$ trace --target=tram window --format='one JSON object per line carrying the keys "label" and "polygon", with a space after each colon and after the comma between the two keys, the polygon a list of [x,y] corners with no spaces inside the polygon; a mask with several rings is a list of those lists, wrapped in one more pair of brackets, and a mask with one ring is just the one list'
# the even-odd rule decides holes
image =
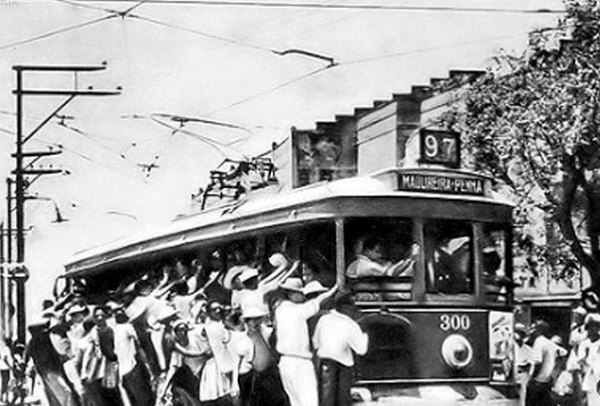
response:
{"label": "tram window", "polygon": [[282,253],[289,261],[301,260],[301,275],[305,283],[316,280],[326,286],[332,286],[335,282],[335,265],[336,251],[335,226],[332,221],[309,224],[273,234],[266,235],[264,239],[265,253],[262,263],[265,270],[273,269],[268,260],[270,256],[276,253]]}
{"label": "tram window", "polygon": [[447,220],[429,221],[424,228],[424,235],[426,246],[426,257],[427,289],[428,293],[455,294],[470,294],[474,292],[474,283],[472,257],[473,242],[472,233],[472,225],[466,222]]}
{"label": "tram window", "polygon": [[413,276],[416,258],[419,249],[413,239],[412,224],[410,220],[399,218],[360,218],[358,219],[349,219],[346,224],[346,256],[348,260],[346,274],[348,278],[383,277]]}
{"label": "tram window", "polygon": [[482,262],[482,270],[486,296],[489,300],[498,301],[506,300],[507,288],[512,284],[506,273],[506,257],[505,259],[507,233],[498,225],[493,225],[485,225],[483,231]]}
{"label": "tram window", "polygon": [[325,222],[311,225],[301,229],[292,242],[297,245],[297,249],[302,263],[302,277],[306,283],[312,280],[317,280],[325,286],[332,286],[335,282],[336,247],[335,230],[334,222]]}
{"label": "tram window", "polygon": [[259,246],[257,243],[256,238],[248,238],[246,239],[240,240],[233,242],[227,246],[226,245],[225,251],[227,266],[230,267],[236,265],[246,265],[255,266],[258,259],[258,254],[257,250]]}

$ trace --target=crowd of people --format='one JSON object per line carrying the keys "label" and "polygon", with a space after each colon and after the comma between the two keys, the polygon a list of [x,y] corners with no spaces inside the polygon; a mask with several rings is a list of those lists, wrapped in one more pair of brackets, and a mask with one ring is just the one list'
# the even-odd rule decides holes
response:
{"label": "crowd of people", "polygon": [[338,292],[337,286],[325,287],[316,279],[307,278],[299,261],[292,262],[279,252],[270,257],[268,269],[243,264],[230,267],[226,273],[213,272],[202,281],[196,273],[178,264],[167,266],[157,275],[148,274],[111,292],[109,297],[92,304],[84,300],[84,296],[71,293],[44,309],[44,322],[30,327],[32,338],[28,350],[42,379],[50,406],[68,406],[239,405],[307,406],[328,405],[347,405],[351,404],[350,389],[353,379],[354,354],[365,354],[369,340],[353,317],[355,309],[351,295]]}
{"label": "crowd of people", "polygon": [[538,320],[528,330],[523,324],[516,324],[515,329],[517,378],[521,388],[520,392],[521,404],[527,406],[600,406],[600,314],[587,312],[582,306],[574,307],[568,345],[565,345],[559,335],[552,336],[550,326],[546,321]]}

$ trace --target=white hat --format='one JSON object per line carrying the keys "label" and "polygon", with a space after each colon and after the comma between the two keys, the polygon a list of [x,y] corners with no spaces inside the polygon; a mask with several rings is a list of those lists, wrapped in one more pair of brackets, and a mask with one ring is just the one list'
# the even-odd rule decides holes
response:
{"label": "white hat", "polygon": [[83,313],[85,314],[89,313],[89,309],[84,305],[80,303],[76,303],[71,306],[70,306],[66,312],[67,315],[71,316],[77,314]]}
{"label": "white hat", "polygon": [[246,319],[253,318],[258,318],[267,316],[269,313],[268,309],[265,305],[259,306],[253,305],[251,306],[242,306],[242,318]]}
{"label": "white hat", "polygon": [[284,282],[279,285],[282,289],[296,292],[300,293],[304,293],[303,290],[303,282],[301,278],[293,277],[287,278]]}
{"label": "white hat", "polygon": [[303,294],[307,296],[311,294],[318,293],[322,293],[328,290],[327,289],[327,288],[322,285],[318,280],[314,280],[310,282],[303,288]]}
{"label": "white hat", "polygon": [[269,261],[272,266],[277,267],[288,264],[288,261],[284,255],[280,253],[275,253],[269,257]]}
{"label": "white hat", "polygon": [[230,268],[227,272],[224,278],[223,282],[223,286],[227,289],[231,290],[232,288],[232,283],[235,278],[243,272],[248,269],[252,269],[249,266],[245,265],[238,265]]}
{"label": "white hat", "polygon": [[247,269],[243,270],[241,274],[239,275],[238,279],[243,283],[259,275],[259,273],[258,269],[254,268],[247,267]]}

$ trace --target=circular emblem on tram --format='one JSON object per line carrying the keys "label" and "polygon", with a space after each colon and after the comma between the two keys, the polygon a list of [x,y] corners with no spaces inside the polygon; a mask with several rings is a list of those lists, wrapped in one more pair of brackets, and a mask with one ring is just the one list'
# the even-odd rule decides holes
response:
{"label": "circular emblem on tram", "polygon": [[472,361],[473,355],[473,349],[470,343],[463,335],[457,334],[452,334],[445,339],[441,347],[442,356],[446,364],[454,369],[461,369],[467,366]]}

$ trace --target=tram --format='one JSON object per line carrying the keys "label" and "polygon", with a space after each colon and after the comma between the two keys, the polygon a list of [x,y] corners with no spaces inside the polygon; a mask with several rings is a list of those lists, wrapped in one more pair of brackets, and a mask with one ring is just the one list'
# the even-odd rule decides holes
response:
{"label": "tram", "polygon": [[[407,155],[403,166],[394,165],[364,174],[335,178],[327,168],[318,181],[282,192],[267,185],[246,196],[235,191],[236,199],[221,199],[226,191],[222,173],[214,172],[215,184],[203,192],[204,200],[220,194],[221,204],[211,207],[203,200],[199,213],[180,217],[164,229],[81,253],[70,261],[63,277],[91,302],[97,302],[126,282],[135,281],[159,264],[169,263],[196,264],[200,262],[225,271],[240,261],[240,257],[252,257],[259,267],[269,268],[268,259],[273,253],[284,251],[289,258],[300,260],[304,279],[316,279],[326,286],[339,285],[341,290],[353,295],[360,325],[369,336],[369,349],[365,355],[357,358],[353,396],[357,404],[447,405],[456,404],[517,405],[518,397],[514,374],[512,265],[512,205],[494,196],[489,178],[461,169],[456,151],[460,136],[449,132],[416,131],[404,148],[415,147],[421,157],[411,166]],[[379,256],[391,264],[403,264],[398,270],[380,275],[356,272],[356,262],[375,246]],[[443,146],[453,165],[437,162]],[[244,168],[258,166],[249,161]]]}

